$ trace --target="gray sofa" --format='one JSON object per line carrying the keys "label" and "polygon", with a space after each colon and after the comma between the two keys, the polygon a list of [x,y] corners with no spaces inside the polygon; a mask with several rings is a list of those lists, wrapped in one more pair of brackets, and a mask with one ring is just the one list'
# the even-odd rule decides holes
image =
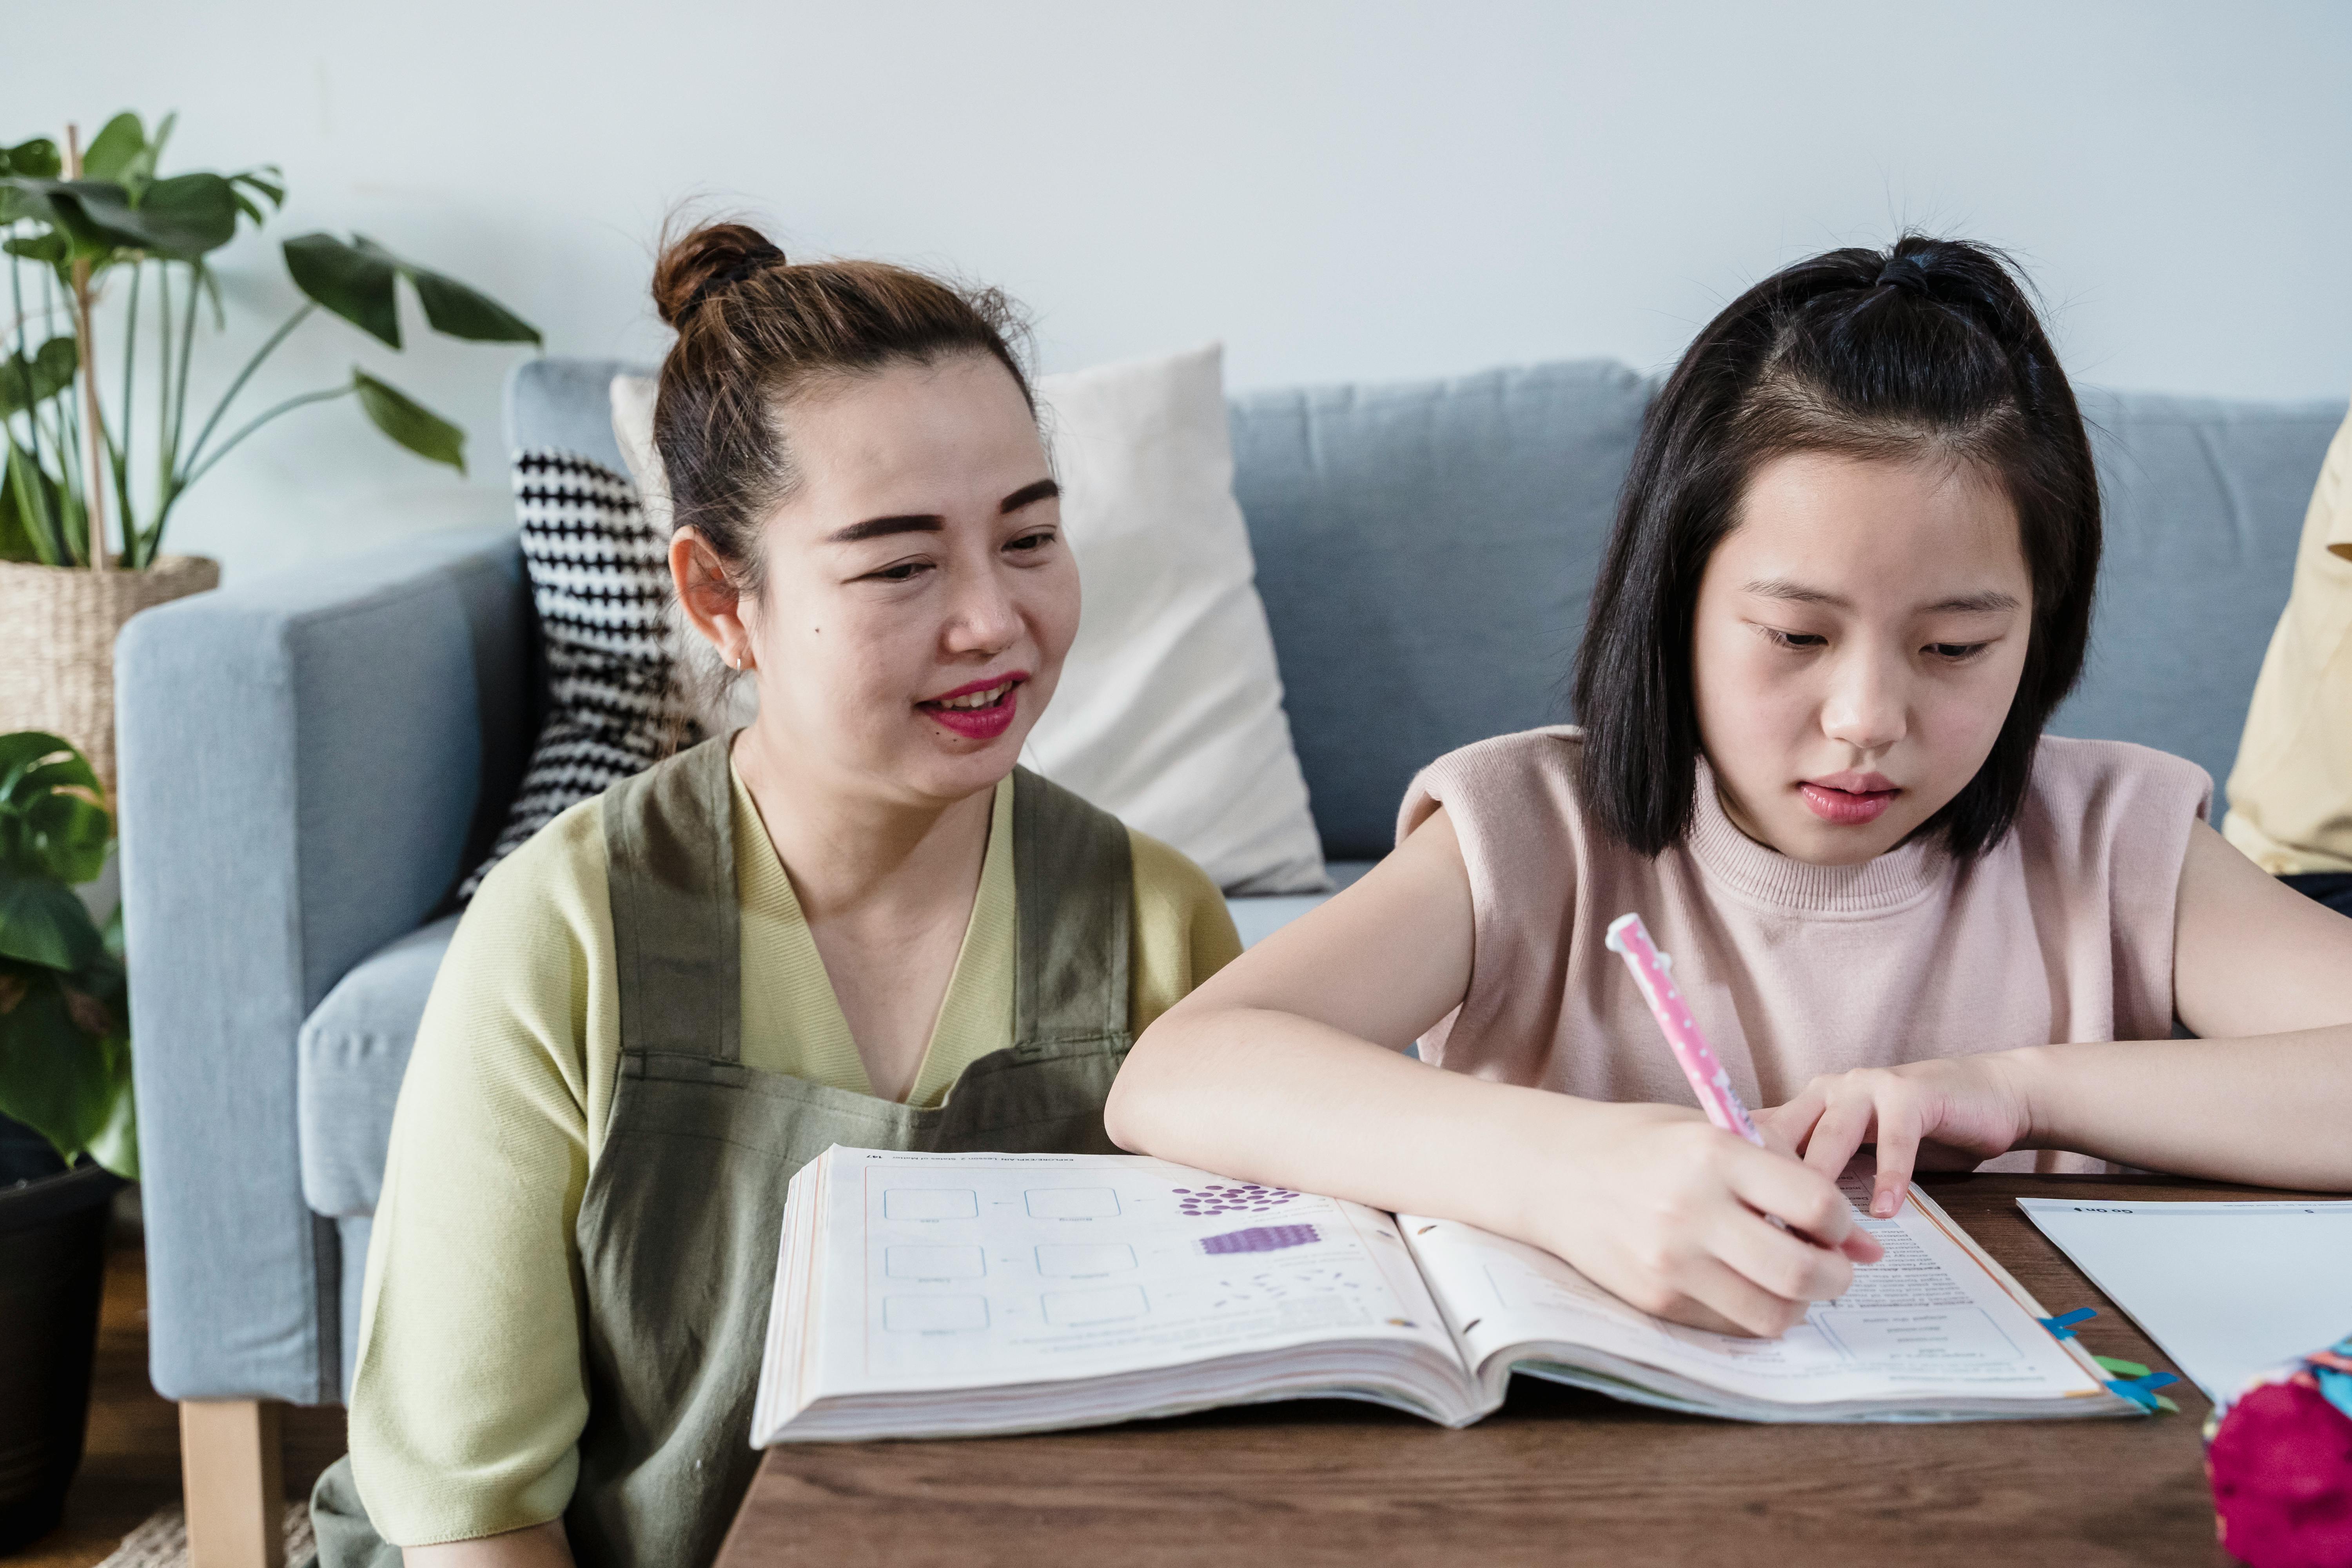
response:
{"label": "gray sofa", "polygon": [[[533,615],[513,534],[448,532],[236,584],[142,616],[127,627],[119,652],[122,858],[145,1165],[152,1381],[183,1401],[340,1402],[353,1362],[359,1285],[392,1104],[420,1009],[451,927],[449,889],[497,828],[535,730]],[[1251,529],[1296,741],[1328,853],[1344,872],[1383,852],[1402,790],[1417,765],[1463,742],[1555,720],[1592,577],[1652,383],[1614,363],[1575,362],[1423,384],[1256,393],[1232,404],[1239,497]],[[2109,501],[2106,560],[2090,669],[2056,731],[2145,742],[2226,774],[2259,661],[2284,599],[2304,505],[2342,408],[2088,393]],[[546,359],[520,368],[509,392],[509,435],[518,446],[564,447],[620,468],[606,414],[610,364]],[[1246,900],[1236,913],[1255,935],[1312,900]]]}

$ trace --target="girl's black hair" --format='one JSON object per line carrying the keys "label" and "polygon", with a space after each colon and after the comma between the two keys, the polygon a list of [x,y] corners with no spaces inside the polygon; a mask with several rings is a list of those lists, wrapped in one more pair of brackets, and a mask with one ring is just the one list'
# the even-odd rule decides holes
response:
{"label": "girl's black hair", "polygon": [[1748,479],[1767,458],[1812,450],[1875,459],[1943,458],[1974,464],[2000,483],[2016,512],[2034,595],[2028,656],[2005,723],[1980,770],[1923,828],[1964,859],[1996,845],[2021,810],[2042,725],[2078,679],[2085,648],[2100,547],[2100,494],[2090,446],[2072,390],[2010,258],[1981,244],[1906,234],[1888,251],[1841,248],[1786,268],[1746,292],[1699,333],[1647,412],[1576,661],[1572,705],[1586,732],[1580,764],[1583,802],[1605,830],[1641,854],[1658,855],[1689,828],[1700,744],[1691,663],[1695,602],[1710,553],[1735,526]]}

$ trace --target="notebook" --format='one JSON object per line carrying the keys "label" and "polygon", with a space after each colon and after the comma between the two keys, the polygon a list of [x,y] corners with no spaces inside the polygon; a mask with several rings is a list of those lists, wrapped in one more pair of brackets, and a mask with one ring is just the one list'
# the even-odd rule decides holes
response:
{"label": "notebook", "polygon": [[1863,1222],[1888,1249],[1885,1262],[1857,1269],[1853,1289],[1774,1342],[1716,1334],[1667,1323],[1634,1310],[1549,1253],[1455,1222],[1383,1213],[1342,1200],[1235,1181],[1142,1156],[899,1153],[835,1146],[792,1180],[753,1424],[753,1443],[959,1436],[1063,1428],[1286,1398],[1354,1398],[1393,1406],[1454,1427],[1496,1410],[1515,1371],[1667,1409],[1759,1421],[1905,1421],[2136,1415],[2079,1345],[2042,1327],[2042,1309],[1919,1189],[1895,1220]]}
{"label": "notebook", "polygon": [[2021,1197],[2019,1206],[2210,1398],[2218,1401],[2268,1367],[2336,1342],[2352,1330],[2352,1202],[2096,1202]]}

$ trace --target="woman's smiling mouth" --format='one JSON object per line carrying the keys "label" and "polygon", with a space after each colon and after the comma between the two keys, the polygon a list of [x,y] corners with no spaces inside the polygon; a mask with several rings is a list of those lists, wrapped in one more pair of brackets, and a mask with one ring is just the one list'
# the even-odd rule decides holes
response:
{"label": "woman's smiling mouth", "polygon": [[1006,731],[1017,713],[1017,689],[1030,678],[1026,671],[1015,671],[975,681],[938,697],[919,701],[916,706],[928,716],[954,733],[973,740],[992,740]]}

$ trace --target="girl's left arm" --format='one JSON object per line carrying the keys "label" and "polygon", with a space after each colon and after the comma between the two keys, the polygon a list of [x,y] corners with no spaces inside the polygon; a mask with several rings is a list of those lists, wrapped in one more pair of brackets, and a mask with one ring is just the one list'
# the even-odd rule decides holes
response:
{"label": "girl's left arm", "polygon": [[1893,1214],[1917,1163],[1965,1164],[2017,1148],[2058,1148],[2186,1175],[2284,1187],[2352,1191],[2352,922],[2265,874],[2201,821],[2193,828],[2178,889],[2174,957],[2175,1009],[2197,1039],[2052,1045],[1818,1078],[1792,1100],[1759,1117],[1772,1139],[1802,1152],[1809,1163],[1834,1173],[1864,1142],[1877,1144],[1873,1213]]}

